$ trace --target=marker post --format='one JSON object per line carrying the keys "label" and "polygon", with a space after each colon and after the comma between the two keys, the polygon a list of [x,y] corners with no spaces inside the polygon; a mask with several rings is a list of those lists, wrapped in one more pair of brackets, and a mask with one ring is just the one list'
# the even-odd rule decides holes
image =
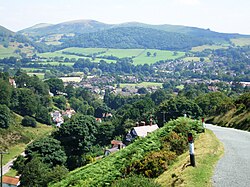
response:
{"label": "marker post", "polygon": [[195,162],[194,147],[194,143],[192,133],[188,133],[188,139],[189,145],[190,159],[191,166],[195,167]]}
{"label": "marker post", "polygon": [[202,120],[203,132],[205,132],[205,122],[203,117]]}

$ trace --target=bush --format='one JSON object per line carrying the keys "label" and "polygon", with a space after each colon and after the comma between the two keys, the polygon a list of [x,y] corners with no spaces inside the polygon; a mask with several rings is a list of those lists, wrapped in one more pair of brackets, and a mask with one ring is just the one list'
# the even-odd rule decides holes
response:
{"label": "bush", "polygon": [[125,179],[121,179],[115,182],[111,187],[131,187],[129,186],[138,187],[161,187],[160,185],[156,183],[151,179],[146,178],[142,176],[139,176],[135,175],[133,176]]}
{"label": "bush", "polygon": [[24,116],[23,120],[22,118],[22,125],[28,127],[28,126],[33,127],[35,128],[37,125],[37,123],[35,119],[31,117],[27,116]]}

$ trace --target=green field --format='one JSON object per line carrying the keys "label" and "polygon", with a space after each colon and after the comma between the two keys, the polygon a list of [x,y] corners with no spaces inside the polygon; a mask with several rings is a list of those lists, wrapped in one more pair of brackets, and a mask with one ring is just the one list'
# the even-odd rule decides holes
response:
{"label": "green field", "polygon": [[196,52],[200,52],[206,49],[216,50],[217,49],[225,49],[229,47],[225,45],[203,45],[201,46],[193,47],[191,50],[191,51]]}
{"label": "green field", "polygon": [[162,87],[162,83],[148,82],[143,82],[141,83],[134,84],[130,84],[126,83],[126,84],[121,83],[120,86],[121,88],[126,87],[137,87],[135,86],[140,87],[152,87],[153,86]]}
{"label": "green field", "polygon": [[1,45],[0,46],[0,58],[3,58],[13,56],[18,57],[19,55],[14,53],[15,49],[15,48],[10,47],[6,48]]}
{"label": "green field", "polygon": [[[190,61],[191,63],[191,61],[196,62],[200,62],[200,57],[186,57],[182,59],[186,62]],[[204,56],[205,61],[203,62],[210,62],[209,58],[205,57]]]}
{"label": "green field", "polygon": [[60,64],[63,65],[68,66],[72,66],[75,64],[72,62],[38,62],[38,64],[49,64],[53,66],[59,66]]}
{"label": "green field", "polygon": [[44,73],[26,73],[31,76],[36,75],[38,78],[43,79],[44,79]]}
{"label": "green field", "polygon": [[64,52],[79,53],[85,55],[90,55],[95,53],[107,51],[107,49],[103,48],[85,48],[71,47],[72,48],[68,48],[61,50],[61,52],[66,51]]}
{"label": "green field", "polygon": [[[181,57],[185,55],[185,53],[183,52],[177,52],[177,53],[175,56],[173,51],[161,50],[148,49],[144,51],[140,55],[133,59],[135,65],[144,64],[152,64],[156,62],[161,60],[165,60],[176,59]],[[150,52],[151,54],[151,56],[148,57],[147,54],[147,52]],[[156,53],[156,56],[155,56],[152,54]]]}
{"label": "green field", "polygon": [[235,39],[231,39],[232,44],[233,43],[237,46],[243,46],[250,45],[250,38],[239,38]]}
{"label": "green field", "polygon": [[[73,53],[77,53],[85,55],[89,55],[100,52],[106,52],[96,56],[95,60],[92,62],[98,62],[102,60],[101,56],[112,56],[120,58],[130,57],[133,58],[133,61],[135,65],[144,64],[152,64],[158,61],[163,60],[175,59],[184,56],[185,52],[178,52],[175,55],[173,51],[164,50],[148,49],[115,49],[95,48],[81,48],[73,47],[71,48],[67,48],[60,51],[58,51],[51,53],[43,53],[38,56],[41,56],[49,58],[49,57],[62,56],[70,58],[71,55],[62,54],[63,51],[65,51]],[[116,62],[113,60],[102,59],[109,63],[112,62]],[[81,57],[73,55],[74,58],[87,58],[85,57]],[[147,53],[148,52],[152,53],[151,54],[148,58]],[[156,52],[156,56],[152,55]]]}

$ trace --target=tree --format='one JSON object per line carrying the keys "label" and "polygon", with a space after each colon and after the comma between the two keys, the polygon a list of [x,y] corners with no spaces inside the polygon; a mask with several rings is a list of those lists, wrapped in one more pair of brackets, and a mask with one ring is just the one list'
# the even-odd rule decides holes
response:
{"label": "tree", "polygon": [[189,116],[196,118],[201,116],[202,115],[202,111],[200,107],[194,102],[183,97],[176,97],[165,101],[162,103],[160,105],[156,113],[157,118],[160,125],[163,125],[163,115],[165,115],[165,120],[168,121],[171,119],[178,119],[176,118],[183,116],[185,113],[188,117]]}
{"label": "tree", "polygon": [[65,97],[61,95],[57,96],[54,96],[53,99],[54,102],[56,107],[58,107],[60,109],[65,110],[66,108],[66,103],[67,101]]}
{"label": "tree", "polygon": [[47,178],[47,173],[50,172],[50,168],[44,163],[43,163],[39,157],[35,157],[28,163],[25,166],[21,176],[20,179],[21,186],[30,187],[47,187],[48,182],[49,182]]}
{"label": "tree", "polygon": [[10,124],[10,117],[11,119],[10,115],[10,111],[9,108],[5,105],[0,105],[0,128],[8,128]]}
{"label": "tree", "polygon": [[8,107],[10,103],[11,93],[11,87],[9,83],[8,84],[7,80],[4,80],[0,78],[0,104],[6,104]]}
{"label": "tree", "polygon": [[48,85],[50,89],[50,93],[51,92],[55,95],[59,94],[58,93],[58,92],[62,92],[64,91],[64,87],[63,82],[61,79],[53,78],[50,79],[45,81]]}
{"label": "tree", "polygon": [[24,116],[23,120],[22,118],[22,123],[20,123],[24,126],[28,127],[28,126],[32,127],[36,127],[37,125],[36,120],[33,118],[28,116]]}
{"label": "tree", "polygon": [[96,139],[97,130],[97,126],[95,118],[92,116],[85,115],[79,114],[81,115],[74,115],[71,119],[71,120],[61,125],[61,126],[58,131],[55,131],[53,135],[56,139],[60,141],[62,146],[64,147],[67,154],[68,155],[81,155],[89,151],[91,146],[92,146]]}
{"label": "tree", "polygon": [[48,164],[51,167],[58,165],[62,165],[65,164],[67,157],[61,145],[60,141],[57,140],[51,137],[45,137],[45,138],[35,141],[27,146],[25,152],[29,161],[30,160],[34,157],[34,155],[41,157],[41,161],[44,163]]}
{"label": "tree", "polygon": [[25,167],[25,163],[26,159],[23,157],[25,156],[19,155],[16,160],[14,160],[12,168],[16,170],[18,173],[19,174],[21,174],[23,171]]}
{"label": "tree", "polygon": [[153,56],[156,57],[157,55],[156,51],[155,53],[154,51]]}
{"label": "tree", "polygon": [[44,107],[45,106],[38,105],[35,117],[36,117],[37,121],[42,122],[40,123],[44,123],[50,125],[52,124],[51,116],[50,116],[48,108]]}
{"label": "tree", "polygon": [[147,94],[148,92],[146,88],[144,87],[142,87],[138,89],[138,93],[141,94]]}
{"label": "tree", "polygon": [[38,100],[36,96],[30,89],[25,88],[21,88],[19,89],[18,90],[18,107],[13,109],[17,111],[17,112],[23,115],[27,115],[32,116],[36,111],[38,103]]}
{"label": "tree", "polygon": [[147,57],[150,57],[151,56],[151,52],[148,51],[147,53]]}

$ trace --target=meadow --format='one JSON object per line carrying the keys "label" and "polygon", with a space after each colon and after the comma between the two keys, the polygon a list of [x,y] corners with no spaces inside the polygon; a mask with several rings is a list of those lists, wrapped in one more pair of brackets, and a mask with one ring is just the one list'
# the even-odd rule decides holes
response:
{"label": "meadow", "polygon": [[225,45],[203,45],[201,46],[194,47],[190,50],[193,52],[200,52],[205,50],[206,49],[216,50],[217,49],[225,49],[229,47]]}
{"label": "meadow", "polygon": [[121,83],[120,86],[121,88],[126,87],[153,87],[151,86],[161,87],[162,89],[162,83],[148,82],[142,82],[140,83],[135,84],[131,84],[125,83],[127,84],[123,83],[125,84]]}
{"label": "meadow", "polygon": [[250,45],[250,38],[239,38],[235,39],[231,39],[232,44],[233,43],[237,46],[243,46]]}

